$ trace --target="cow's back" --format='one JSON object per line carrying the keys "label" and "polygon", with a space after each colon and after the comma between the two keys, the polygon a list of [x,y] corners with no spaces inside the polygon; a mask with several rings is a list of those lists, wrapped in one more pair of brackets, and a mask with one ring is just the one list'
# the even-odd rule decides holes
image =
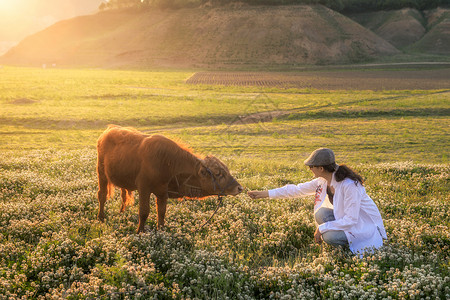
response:
{"label": "cow's back", "polygon": [[99,163],[103,163],[105,172],[108,179],[110,181],[116,186],[132,190],[136,189],[135,181],[140,169],[141,164],[141,160],[138,154],[138,149],[142,142],[147,136],[133,129],[131,129],[110,125],[106,131],[99,137],[97,144],[98,159]]}

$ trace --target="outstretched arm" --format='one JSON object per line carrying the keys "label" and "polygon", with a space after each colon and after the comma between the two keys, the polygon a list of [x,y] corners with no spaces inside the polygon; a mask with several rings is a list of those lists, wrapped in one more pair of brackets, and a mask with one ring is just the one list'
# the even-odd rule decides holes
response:
{"label": "outstretched arm", "polygon": [[267,190],[263,190],[265,191],[248,191],[247,195],[253,199],[268,198],[269,196],[269,194]]}
{"label": "outstretched arm", "polygon": [[248,194],[252,199],[269,198],[283,198],[302,197],[315,194],[318,186],[321,184],[322,180],[317,178],[314,180],[296,185],[292,184],[285,185],[284,187],[269,190],[259,191],[249,191]]}

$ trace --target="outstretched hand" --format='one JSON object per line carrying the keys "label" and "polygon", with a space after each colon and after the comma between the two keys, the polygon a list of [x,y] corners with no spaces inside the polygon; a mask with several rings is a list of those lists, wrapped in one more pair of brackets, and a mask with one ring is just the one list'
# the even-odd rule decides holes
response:
{"label": "outstretched hand", "polygon": [[268,191],[266,190],[264,191],[248,191],[248,196],[253,199],[268,198],[269,196]]}

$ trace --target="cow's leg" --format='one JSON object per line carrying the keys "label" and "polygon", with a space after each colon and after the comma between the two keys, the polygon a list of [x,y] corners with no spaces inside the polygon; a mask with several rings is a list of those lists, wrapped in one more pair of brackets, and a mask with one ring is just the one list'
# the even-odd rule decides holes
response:
{"label": "cow's leg", "polygon": [[122,188],[121,191],[122,205],[120,211],[121,212],[123,212],[126,208],[128,206],[132,204],[134,200],[133,195],[133,191],[132,191]]}
{"label": "cow's leg", "polygon": [[148,217],[150,209],[150,197],[151,191],[147,188],[138,188],[139,194],[139,224],[137,229],[137,233],[144,232],[144,229],[145,223]]}
{"label": "cow's leg", "polygon": [[99,209],[97,219],[103,222],[105,217],[104,207],[108,196],[108,191],[109,185],[107,177],[105,173],[104,168],[103,160],[99,157],[97,165],[98,183],[98,195]]}
{"label": "cow's leg", "polygon": [[157,195],[156,200],[157,217],[158,223],[158,229],[162,229],[165,223],[165,217],[167,202],[168,197],[167,192],[161,195]]}

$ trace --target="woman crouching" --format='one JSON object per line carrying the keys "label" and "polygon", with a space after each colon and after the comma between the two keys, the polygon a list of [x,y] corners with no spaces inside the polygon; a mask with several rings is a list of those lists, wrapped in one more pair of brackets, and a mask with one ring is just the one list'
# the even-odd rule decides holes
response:
{"label": "woman crouching", "polygon": [[[383,245],[383,239],[387,239],[386,233],[380,213],[375,203],[367,194],[363,185],[363,178],[345,165],[338,166],[335,161],[335,155],[331,149],[321,148],[314,151],[304,162],[310,169],[315,176],[314,180],[296,185],[290,184],[279,188],[262,191],[249,191],[248,195],[253,199],[264,198],[291,198],[315,195],[314,212],[315,219],[318,225],[314,235],[315,241],[320,244],[322,240],[326,243],[333,246],[348,246],[352,252],[362,254],[369,249],[378,248]],[[334,209],[323,207],[324,202],[327,195]]]}

